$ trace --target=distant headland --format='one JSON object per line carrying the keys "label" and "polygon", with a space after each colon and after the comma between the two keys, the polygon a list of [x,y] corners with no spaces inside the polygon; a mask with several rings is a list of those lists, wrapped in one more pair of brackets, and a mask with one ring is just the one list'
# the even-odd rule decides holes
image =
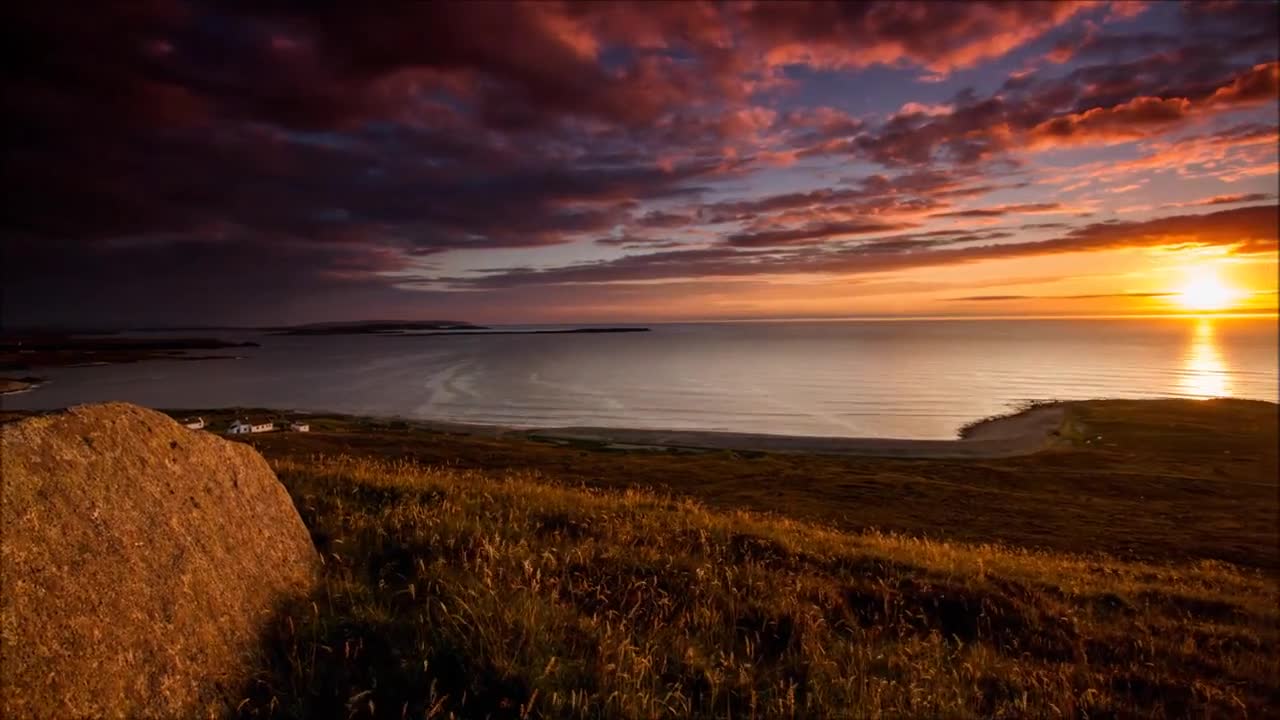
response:
{"label": "distant headland", "polygon": [[318,335],[392,334],[428,331],[466,331],[485,330],[489,328],[465,322],[442,320],[427,320],[425,321],[362,321],[317,323],[289,326],[262,328],[260,329],[274,335],[291,335],[295,336]]}
{"label": "distant headland", "polygon": [[425,321],[393,322],[372,321],[368,322],[327,323],[272,329],[269,334],[294,336],[339,335],[372,335],[413,337],[457,335],[575,334],[646,332],[650,329],[646,327],[584,327],[562,328],[494,328],[462,322],[446,321]]}
{"label": "distant headland", "polygon": [[[273,336],[331,336],[364,335],[411,337],[464,335],[525,335],[623,333],[648,332],[651,328],[638,326],[537,328],[505,327],[494,328],[460,321],[427,320],[423,321],[364,321],[319,323],[289,326],[234,327],[230,326],[117,328],[79,329],[29,328],[0,335],[0,371],[30,371],[36,368],[97,366],[153,360],[201,360],[240,359],[237,355],[214,354],[195,354],[191,351],[259,347],[259,342],[202,337],[149,337],[143,334],[164,333],[170,334],[221,331]],[[42,384],[43,378],[9,378],[2,387],[5,394],[30,390]]]}
{"label": "distant headland", "polygon": [[38,367],[70,367],[127,363],[153,359],[176,360],[234,359],[233,355],[191,355],[192,350],[214,350],[259,346],[254,342],[238,342],[209,338],[146,338],[111,336],[84,336],[68,334],[51,334],[26,333],[0,336],[0,371],[27,370]]}

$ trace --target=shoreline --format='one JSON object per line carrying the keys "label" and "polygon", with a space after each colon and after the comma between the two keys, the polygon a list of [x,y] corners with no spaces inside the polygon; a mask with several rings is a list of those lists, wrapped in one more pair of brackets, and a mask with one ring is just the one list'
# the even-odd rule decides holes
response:
{"label": "shoreline", "polygon": [[30,392],[48,383],[48,378],[28,376],[19,378],[4,377],[0,377],[0,396],[10,396]]}
{"label": "shoreline", "polygon": [[1054,446],[1067,419],[1066,403],[1054,403],[967,424],[968,431],[966,437],[944,440],[826,436],[801,436],[717,431],[624,429],[591,427],[570,427],[515,431],[527,439],[566,443],[575,442],[597,443],[613,449],[690,450],[728,450],[732,451],[936,459],[955,458],[1001,458],[1031,454]]}
{"label": "shoreline", "polygon": [[[556,445],[585,444],[608,450],[708,452],[723,451],[926,459],[1005,458],[1032,454],[1059,445],[1061,431],[1067,423],[1069,400],[986,418],[962,426],[967,435],[953,439],[926,439],[789,435],[725,431],[679,430],[570,426],[548,428],[419,419],[393,415],[378,416],[305,409],[240,408],[155,408],[170,415],[200,414],[204,415],[268,413],[318,419],[336,418],[363,423],[403,423],[405,427],[422,431],[501,439],[525,440]],[[30,411],[34,414],[51,411]]]}
{"label": "shoreline", "polygon": [[[396,422],[417,430],[500,439],[519,439],[558,445],[585,444],[613,450],[711,452],[723,450],[745,452],[931,459],[1000,458],[1028,455],[1053,447],[1059,442],[1059,433],[1067,423],[1067,400],[966,423],[967,436],[953,439],[926,439],[789,435],[725,431],[675,430],[573,426],[539,428],[492,424],[417,419],[401,416],[372,416],[309,410],[242,409],[235,412],[269,412],[315,418],[338,417],[364,422]],[[169,413],[200,413],[227,412],[232,409],[184,409],[162,410]]]}

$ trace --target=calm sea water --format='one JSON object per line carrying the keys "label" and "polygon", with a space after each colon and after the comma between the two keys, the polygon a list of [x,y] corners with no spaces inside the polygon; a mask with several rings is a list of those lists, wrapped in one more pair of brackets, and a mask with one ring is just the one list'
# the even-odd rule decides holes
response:
{"label": "calm sea water", "polygon": [[1277,325],[1274,319],[1172,319],[826,322],[655,325],[651,333],[445,337],[289,337],[240,335],[263,346],[226,351],[246,356],[236,361],[158,362],[42,371],[53,382],[32,392],[3,398],[4,408],[50,408],[91,401],[125,400],[156,407],[258,406],[535,427],[573,425],[742,431],[803,435],[948,438],[966,421],[1003,411],[1023,399],[1118,397],[1240,397],[1277,401]]}

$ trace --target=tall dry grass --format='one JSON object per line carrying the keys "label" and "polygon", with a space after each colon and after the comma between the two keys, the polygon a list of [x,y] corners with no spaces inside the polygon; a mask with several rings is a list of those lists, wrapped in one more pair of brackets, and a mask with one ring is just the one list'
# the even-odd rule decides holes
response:
{"label": "tall dry grass", "polygon": [[238,709],[246,717],[876,718],[881,717],[1260,717],[1279,701],[1276,583],[1273,577],[1218,562],[1159,565],[984,545],[948,544],[889,534],[852,534],[765,514],[711,510],[695,501],[636,490],[604,491],[556,484],[534,474],[433,468],[344,457],[277,460],[276,465],[326,561],[324,590],[307,606],[286,608],[264,647],[263,667]]}

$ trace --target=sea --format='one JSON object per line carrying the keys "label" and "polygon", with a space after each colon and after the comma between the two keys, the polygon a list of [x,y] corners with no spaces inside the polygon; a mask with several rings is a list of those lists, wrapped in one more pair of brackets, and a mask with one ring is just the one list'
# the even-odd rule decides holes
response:
{"label": "sea", "polygon": [[4,409],[47,409],[88,402],[122,400],[160,408],[264,407],[314,413],[329,412],[532,428],[574,426],[709,430],[813,436],[941,439],[954,437],[962,423],[1010,410],[1026,400],[1165,397],[1278,399],[1276,318],[1172,317],[1162,318],[813,321],[656,324],[648,332],[579,334],[285,336],[233,331],[177,333],[260,343],[260,347],[197,352],[239,356],[237,360],[152,361],[107,366],[38,369],[50,382],[30,392],[0,398]]}

